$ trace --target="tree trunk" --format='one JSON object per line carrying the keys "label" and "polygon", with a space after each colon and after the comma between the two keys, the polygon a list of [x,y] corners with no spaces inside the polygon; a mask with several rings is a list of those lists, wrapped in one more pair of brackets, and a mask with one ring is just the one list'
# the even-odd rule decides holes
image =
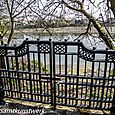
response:
{"label": "tree trunk", "polygon": [[12,38],[14,31],[14,20],[11,16],[11,29],[10,34],[8,40],[8,44],[9,44]]}
{"label": "tree trunk", "polygon": [[104,42],[107,46],[108,47],[111,49],[114,49],[114,47],[112,39],[109,37],[108,36],[108,35],[105,31],[101,24],[100,23],[97,19],[94,18],[96,17],[94,17],[84,10],[84,7],[82,2],[78,1],[77,0],[78,4],[82,7],[79,9],[77,9],[72,6],[71,6],[68,4],[63,0],[62,0],[65,6],[72,10],[77,11],[75,12],[79,12],[83,14],[85,15],[83,16],[86,16],[89,20],[90,21],[91,21],[95,28],[98,32],[100,37],[102,38]]}
{"label": "tree trunk", "polygon": [[89,22],[90,20],[98,32],[100,37],[102,38],[105,43],[110,49],[114,49],[113,42],[111,38],[109,37],[108,36],[104,29],[98,20],[94,18],[94,17],[90,15],[85,11],[83,9],[82,13],[89,19]]}

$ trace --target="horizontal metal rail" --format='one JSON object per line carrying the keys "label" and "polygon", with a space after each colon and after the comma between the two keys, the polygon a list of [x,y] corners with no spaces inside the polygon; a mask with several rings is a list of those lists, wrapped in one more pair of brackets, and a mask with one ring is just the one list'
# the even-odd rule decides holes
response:
{"label": "horizontal metal rail", "polygon": [[60,42],[52,42],[51,40],[47,41],[32,41],[26,40],[19,46],[9,46],[5,45],[0,47],[0,65],[1,63],[0,72],[0,104],[4,104],[3,98],[19,99],[27,101],[39,102],[44,103],[51,104],[56,109],[56,105],[67,106],[79,108],[87,108],[92,109],[107,110],[111,111],[111,114],[115,114],[115,56],[115,51],[106,49],[107,50],[96,50],[95,48],[91,49],[87,49],[81,41],[75,42],[66,42],[68,41]]}

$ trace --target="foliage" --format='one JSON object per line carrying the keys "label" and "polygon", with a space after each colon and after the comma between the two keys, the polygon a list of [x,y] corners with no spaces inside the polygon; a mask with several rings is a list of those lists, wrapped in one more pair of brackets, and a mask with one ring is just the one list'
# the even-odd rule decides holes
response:
{"label": "foliage", "polygon": [[[35,71],[38,70],[39,68],[39,62],[35,60],[32,60],[31,63],[31,70]],[[48,69],[46,68],[45,67],[41,61],[40,65],[41,71],[46,72],[48,72]],[[34,69],[35,67],[35,70]]]}
{"label": "foliage", "polygon": [[[45,66],[41,61],[39,65],[39,62],[36,60],[32,60],[28,61],[27,59],[23,59],[22,61],[22,58],[18,58],[18,64],[19,62],[18,69],[19,71],[24,70],[22,71],[27,70],[28,70],[28,63],[30,63],[30,70],[32,71],[36,71],[34,72],[39,71],[39,67],[41,70],[41,72],[48,72],[47,66],[46,68]],[[14,58],[10,60],[12,60],[10,63],[9,61],[10,65],[10,69],[17,70],[17,66],[15,58]]]}
{"label": "foliage", "polygon": [[0,34],[4,37],[10,30],[10,26],[7,21],[3,20],[0,20]]}

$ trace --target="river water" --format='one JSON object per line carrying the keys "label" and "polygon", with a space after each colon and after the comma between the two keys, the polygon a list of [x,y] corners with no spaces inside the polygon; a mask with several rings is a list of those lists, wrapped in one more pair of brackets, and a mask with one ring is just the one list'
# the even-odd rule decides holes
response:
{"label": "river water", "polygon": [[[23,41],[27,38],[30,40],[34,40],[38,39],[43,40],[47,40],[52,39],[52,41],[64,41],[66,39],[69,41],[75,41],[73,40],[77,39],[76,42],[78,39],[77,40],[78,36],[79,35],[71,34],[69,35],[52,35],[54,36],[44,35],[40,36],[40,37],[36,35],[18,35],[15,40],[14,38],[11,43],[13,46],[13,44],[18,45],[22,44]],[[86,47],[90,49],[90,48],[95,47],[97,49],[101,49],[99,50],[104,49],[102,50],[106,49],[106,45],[102,42],[101,43],[99,39],[98,38],[97,36],[97,38],[93,38],[89,36],[90,37],[86,37],[84,38],[80,37],[79,40],[81,40]]]}

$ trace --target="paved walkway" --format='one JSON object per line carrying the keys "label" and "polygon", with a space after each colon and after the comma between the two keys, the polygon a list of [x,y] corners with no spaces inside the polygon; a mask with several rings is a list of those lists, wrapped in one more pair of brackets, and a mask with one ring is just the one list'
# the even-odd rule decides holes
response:
{"label": "paved walkway", "polygon": [[[92,110],[85,110],[84,112],[84,110],[81,112],[77,110],[65,107],[63,107],[59,109],[57,109],[55,113],[54,111],[48,109],[44,109],[42,106],[41,108],[36,106],[25,105],[17,103],[8,103],[5,105],[0,106],[0,111],[0,115],[103,115],[103,112]],[[9,113],[11,112],[7,113],[3,113],[5,114],[1,113],[1,111],[3,111],[4,110],[39,110],[39,112],[33,114],[27,113],[21,112],[23,113]],[[45,112],[43,113],[42,111],[42,114],[40,110],[42,110]],[[108,113],[107,115],[109,115]]]}

